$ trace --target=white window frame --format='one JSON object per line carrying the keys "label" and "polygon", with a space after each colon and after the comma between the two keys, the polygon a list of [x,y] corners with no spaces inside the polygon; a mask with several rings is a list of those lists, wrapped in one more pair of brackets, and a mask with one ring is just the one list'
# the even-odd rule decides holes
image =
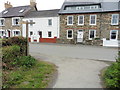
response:
{"label": "white window frame", "polygon": [[[112,14],[111,23],[111,25],[118,25],[119,23],[119,14]],[[112,23],[113,21],[113,16],[116,15],[118,16],[117,23]]]}
{"label": "white window frame", "polygon": [[[90,15],[90,25],[96,25],[97,19],[97,15]],[[91,19],[92,21],[91,17],[94,16],[95,16],[95,23],[93,24],[91,24]]]}
{"label": "white window frame", "polygon": [[[21,36],[21,31],[19,30],[13,30],[12,32],[13,36]],[[17,35],[13,33],[17,31],[20,32],[20,35]]]}
{"label": "white window frame", "polygon": [[[73,31],[74,30],[70,29],[68,30],[67,31],[67,39],[74,39],[73,38]],[[72,37],[70,38],[68,36],[68,31],[72,31]]]}
{"label": "white window frame", "polygon": [[[0,26],[6,26],[5,25],[5,19],[4,18],[0,18]],[[4,21],[3,25],[1,24],[1,20],[4,20]]]}
{"label": "white window frame", "polygon": [[77,5],[76,10],[84,10],[84,7],[82,6],[78,6]]}
{"label": "white window frame", "polygon": [[0,32],[3,32],[3,34],[0,34],[0,35],[2,38],[5,34],[5,30],[0,30]]}
{"label": "white window frame", "polygon": [[16,17],[12,18],[12,25],[15,26],[19,26],[21,24],[17,23],[19,24],[14,24],[14,19],[19,19],[19,23],[20,21],[20,17]]}
{"label": "white window frame", "polygon": [[[84,15],[83,15],[79,15],[78,18],[78,25],[85,25],[84,24]],[[81,16],[83,17],[83,23],[81,24],[79,23],[80,17]]]}
{"label": "white window frame", "polygon": [[[110,30],[110,40],[117,40],[118,38],[118,30]],[[116,39],[111,39],[111,35],[113,35],[111,33],[113,32],[111,31],[116,31]]]}
{"label": "white window frame", "polygon": [[[73,17],[74,16],[67,16],[67,25],[73,25],[73,19],[74,21]],[[72,17],[72,24],[69,24],[69,17]]]}
{"label": "white window frame", "polygon": [[94,38],[97,38],[96,37],[96,30],[89,30],[89,40],[92,40],[93,38],[90,38],[91,31],[94,31]]}
{"label": "white window frame", "polygon": [[[48,19],[48,26],[52,26],[53,24],[53,20],[52,19]],[[51,25],[49,24],[49,20],[51,20]]]}
{"label": "white window frame", "polygon": [[[98,5],[93,5],[95,6],[90,6],[90,9],[97,9],[99,8]],[[92,8],[92,7],[93,7],[94,8]]]}

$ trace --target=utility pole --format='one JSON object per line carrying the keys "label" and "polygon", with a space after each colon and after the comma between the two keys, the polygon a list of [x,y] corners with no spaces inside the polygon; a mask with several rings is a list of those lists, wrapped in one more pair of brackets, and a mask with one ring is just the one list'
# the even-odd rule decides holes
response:
{"label": "utility pole", "polygon": [[29,38],[28,36],[29,30],[29,24],[35,24],[35,22],[22,21],[21,24],[26,24],[26,35],[27,43],[26,52],[26,56],[30,55],[29,54],[29,40],[28,42]]}

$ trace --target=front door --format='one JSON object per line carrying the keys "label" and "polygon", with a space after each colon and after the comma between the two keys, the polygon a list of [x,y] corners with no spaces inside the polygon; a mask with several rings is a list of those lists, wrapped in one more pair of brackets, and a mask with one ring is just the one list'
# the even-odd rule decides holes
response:
{"label": "front door", "polygon": [[42,37],[42,31],[39,31],[38,33],[40,37],[41,39]]}
{"label": "front door", "polygon": [[83,30],[78,30],[77,39],[78,44],[79,43],[83,42]]}

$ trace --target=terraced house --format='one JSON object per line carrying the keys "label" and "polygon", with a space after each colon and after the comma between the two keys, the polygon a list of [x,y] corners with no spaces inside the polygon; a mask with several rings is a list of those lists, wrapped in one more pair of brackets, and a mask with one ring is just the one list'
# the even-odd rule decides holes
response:
{"label": "terraced house", "polygon": [[80,43],[94,45],[112,46],[118,46],[118,35],[120,35],[118,31],[120,31],[120,26],[119,28],[120,22],[120,5],[120,1],[116,2],[69,2],[71,1],[67,2],[66,0],[62,6],[60,12],[59,10],[60,20],[60,39],[57,41],[60,43]]}
{"label": "terraced house", "polygon": [[26,14],[30,12],[31,11],[35,11],[37,10],[36,5],[36,4],[35,0],[30,0],[30,5],[24,6],[13,7],[10,2],[5,3],[4,6],[5,6],[5,10],[3,10],[0,14],[0,38],[6,37],[21,36],[22,36],[22,24],[20,24],[20,23]]}

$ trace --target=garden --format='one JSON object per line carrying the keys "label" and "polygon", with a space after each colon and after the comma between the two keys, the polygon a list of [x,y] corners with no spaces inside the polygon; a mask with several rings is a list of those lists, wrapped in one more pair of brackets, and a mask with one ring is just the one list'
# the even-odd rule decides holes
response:
{"label": "garden", "polygon": [[2,42],[2,74],[2,79],[3,77],[2,84],[3,82],[2,88],[44,88],[48,87],[50,81],[51,81],[52,76],[56,71],[56,66],[50,63],[39,60],[37,60],[31,56],[26,56],[27,41],[28,40],[22,37],[13,37],[8,39],[3,39]]}

